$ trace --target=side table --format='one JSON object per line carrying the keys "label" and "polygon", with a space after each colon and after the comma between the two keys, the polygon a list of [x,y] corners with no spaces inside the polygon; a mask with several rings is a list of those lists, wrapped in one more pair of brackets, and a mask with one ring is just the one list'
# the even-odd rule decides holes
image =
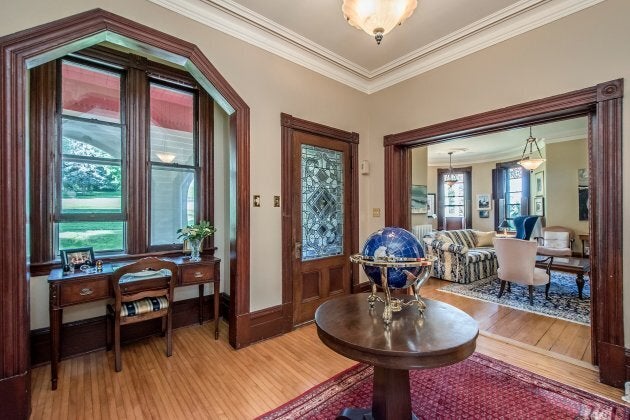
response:
{"label": "side table", "polygon": [[[334,351],[348,358],[374,366],[372,409],[344,409],[338,418],[344,419],[363,419],[370,415],[375,419],[414,419],[411,407],[409,370],[440,367],[456,363],[469,357],[475,351],[478,328],[476,321],[462,311],[452,306],[438,301],[423,299],[427,306],[424,317],[420,317],[415,307],[407,307],[394,314],[391,326],[386,327],[382,320],[383,304],[377,301],[374,309],[370,309],[367,301],[368,293],[345,296],[325,302],[316,311],[315,318],[319,339]],[[412,297],[400,296],[406,300]]]}

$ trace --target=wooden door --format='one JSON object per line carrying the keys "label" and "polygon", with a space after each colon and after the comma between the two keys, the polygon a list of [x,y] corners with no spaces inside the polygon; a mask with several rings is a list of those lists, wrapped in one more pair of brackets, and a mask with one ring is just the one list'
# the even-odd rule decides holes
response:
{"label": "wooden door", "polygon": [[351,144],[325,136],[292,129],[291,136],[291,199],[291,241],[292,251],[290,269],[292,282],[293,308],[292,324],[297,325],[312,320],[316,309],[323,302],[333,297],[350,293],[352,281],[352,269],[349,260],[352,247],[352,203],[355,196],[353,192]]}

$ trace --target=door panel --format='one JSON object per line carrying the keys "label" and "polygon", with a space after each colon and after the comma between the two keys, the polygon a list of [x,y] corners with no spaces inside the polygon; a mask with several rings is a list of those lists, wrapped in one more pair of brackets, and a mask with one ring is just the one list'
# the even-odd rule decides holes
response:
{"label": "door panel", "polygon": [[292,267],[293,295],[293,326],[313,319],[315,311],[319,305],[333,296],[349,293],[351,288],[351,272],[349,258],[351,248],[350,221],[352,195],[351,186],[351,167],[350,144],[322,136],[297,131],[293,131],[292,186],[293,195],[292,208],[292,238],[294,249]]}

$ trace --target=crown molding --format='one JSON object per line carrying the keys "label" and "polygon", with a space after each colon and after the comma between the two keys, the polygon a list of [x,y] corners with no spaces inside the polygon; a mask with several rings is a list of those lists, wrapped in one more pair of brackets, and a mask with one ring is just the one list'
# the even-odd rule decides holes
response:
{"label": "crown molding", "polygon": [[492,14],[376,69],[369,70],[250,10],[231,0],[150,0],[151,2],[272,53],[367,94],[374,93],[463,57],[597,4],[606,0],[522,0]]}

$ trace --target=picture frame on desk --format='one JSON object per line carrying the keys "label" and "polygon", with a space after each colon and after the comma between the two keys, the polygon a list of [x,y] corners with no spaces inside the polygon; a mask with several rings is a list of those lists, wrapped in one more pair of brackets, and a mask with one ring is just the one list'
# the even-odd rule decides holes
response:
{"label": "picture frame on desk", "polygon": [[92,265],[95,260],[94,254],[93,247],[86,247],[80,248],[68,249],[60,250],[60,254],[62,265],[72,265],[76,268],[78,268],[82,265]]}

